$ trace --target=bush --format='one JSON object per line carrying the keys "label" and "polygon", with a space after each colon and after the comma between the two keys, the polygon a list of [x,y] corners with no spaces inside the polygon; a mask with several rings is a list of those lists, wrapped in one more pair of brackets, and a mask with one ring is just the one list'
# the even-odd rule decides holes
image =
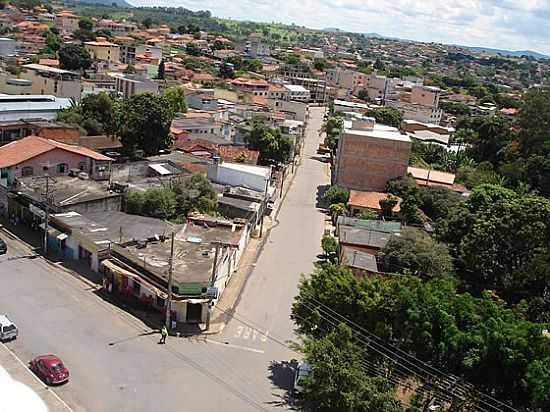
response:
{"label": "bush", "polygon": [[327,202],[329,206],[335,204],[341,203],[347,205],[349,198],[349,192],[347,189],[337,186],[332,186],[324,193],[323,199]]}

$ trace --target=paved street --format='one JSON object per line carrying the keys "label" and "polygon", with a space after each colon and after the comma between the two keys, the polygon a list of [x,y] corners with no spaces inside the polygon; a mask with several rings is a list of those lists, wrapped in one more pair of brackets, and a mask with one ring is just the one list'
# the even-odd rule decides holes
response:
{"label": "paved street", "polygon": [[[314,155],[319,140],[317,132],[322,122],[322,109],[314,109],[307,134],[304,159],[279,215],[279,223],[272,231],[255,269],[247,283],[236,310],[236,315],[221,335],[191,339],[169,338],[167,345],[157,345],[158,335],[147,334],[151,329],[102,299],[86,284],[38,258],[29,258],[29,249],[18,241],[9,240],[9,254],[0,258],[0,312],[8,313],[21,329],[19,339],[6,345],[24,362],[39,354],[54,353],[63,359],[71,371],[71,382],[53,390],[76,411],[222,411],[257,411],[280,410],[279,403],[285,392],[277,387],[289,386],[291,379],[291,370],[279,364],[298,356],[284,346],[284,342],[293,336],[289,313],[300,275],[311,271],[313,259],[320,251],[324,215],[315,208],[317,185],[328,183],[327,165],[310,157]],[[269,368],[272,362],[277,362],[271,380]]]}

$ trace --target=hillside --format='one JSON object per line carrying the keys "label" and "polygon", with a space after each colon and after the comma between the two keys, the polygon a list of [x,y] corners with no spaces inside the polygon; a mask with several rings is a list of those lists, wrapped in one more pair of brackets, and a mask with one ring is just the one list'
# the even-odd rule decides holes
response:
{"label": "hillside", "polygon": [[123,7],[128,8],[133,6],[124,0],[75,0],[76,2],[85,4],[98,5],[105,5],[110,6]]}

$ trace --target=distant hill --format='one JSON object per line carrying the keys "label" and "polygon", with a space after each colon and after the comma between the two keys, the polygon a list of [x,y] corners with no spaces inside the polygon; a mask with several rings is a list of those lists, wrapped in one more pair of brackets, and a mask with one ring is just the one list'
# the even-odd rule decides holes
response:
{"label": "distant hill", "polygon": [[476,47],[460,46],[470,50],[487,54],[495,56],[498,55],[513,57],[517,57],[526,56],[532,57],[536,59],[550,59],[550,56],[544,54],[529,50],[511,51],[509,50],[480,47]]}
{"label": "distant hill", "polygon": [[123,7],[128,8],[133,6],[124,0],[76,0],[77,2],[85,4],[91,4],[106,5],[110,6],[115,5],[118,7]]}

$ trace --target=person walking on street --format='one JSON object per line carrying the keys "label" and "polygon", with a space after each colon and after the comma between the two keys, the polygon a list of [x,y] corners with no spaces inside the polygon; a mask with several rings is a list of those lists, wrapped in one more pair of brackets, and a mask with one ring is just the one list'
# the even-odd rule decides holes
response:
{"label": "person walking on street", "polygon": [[159,342],[160,344],[164,344],[166,343],[166,339],[168,334],[168,331],[165,325],[164,324],[161,330],[161,338]]}

